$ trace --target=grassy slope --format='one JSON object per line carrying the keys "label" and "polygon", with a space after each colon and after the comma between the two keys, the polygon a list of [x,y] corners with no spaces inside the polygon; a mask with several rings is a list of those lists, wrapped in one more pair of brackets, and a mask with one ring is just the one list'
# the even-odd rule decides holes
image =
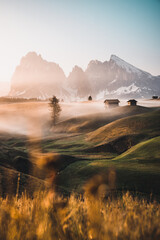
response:
{"label": "grassy slope", "polygon": [[[43,176],[45,174],[41,174],[41,171],[37,167],[31,160],[29,157],[29,152],[27,138],[24,136],[16,134],[15,135],[2,133],[0,135],[0,191],[0,195],[4,196],[6,194],[15,194],[17,190],[18,182],[18,176],[20,173],[19,188],[19,192],[21,192],[27,190],[27,194],[32,194],[34,191],[39,189],[45,186],[45,181],[44,183]],[[17,160],[21,160],[18,164]]]}
{"label": "grassy slope", "polygon": [[[130,163],[126,161],[114,160],[115,154],[107,154],[109,153],[98,154],[88,153],[84,151],[86,147],[90,147],[95,145],[94,141],[110,141],[110,140],[125,134],[143,134],[148,138],[149,138],[159,135],[159,123],[160,111],[154,111],[154,112],[138,115],[121,119],[107,125],[88,135],[88,140],[90,136],[94,136],[94,138],[86,143],[84,139],[83,135],[74,137],[62,138],[58,140],[46,139],[42,142],[42,152],[57,152],[65,154],[69,156],[74,156],[79,157],[73,162],[68,159],[68,165],[64,158],[65,168],[59,172],[58,181],[62,189],[63,189],[69,192],[75,189],[77,191],[81,191],[81,187],[86,181],[89,178],[94,174],[100,171],[105,171],[112,166],[116,169],[117,181],[117,186],[119,190],[125,188],[131,190],[137,190],[145,192],[153,192],[157,193],[158,186],[160,179],[159,169],[155,163],[151,163],[151,164],[139,162]],[[23,139],[9,137],[4,143],[3,136],[1,140],[8,148],[8,152],[15,151],[27,152],[26,146],[22,144]],[[150,158],[153,157],[153,151],[151,151]],[[155,143],[155,140],[153,140],[151,149]],[[101,135],[95,136],[95,132]],[[1,159],[3,159],[2,155]]]}
{"label": "grassy slope", "polygon": [[160,126],[159,122],[160,116],[160,110],[158,110],[153,112],[137,115],[132,116],[117,120],[112,123],[106,125],[88,134],[87,139],[89,141],[104,143],[109,142],[121,136],[137,134],[143,134],[149,137],[158,136],[160,133]]}
{"label": "grassy slope", "polygon": [[160,137],[156,137],[152,139],[150,139],[148,140],[140,143],[134,146],[130,149],[122,154],[118,156],[113,160],[116,160],[120,161],[122,160],[126,161],[131,160],[138,160],[139,162],[143,162],[145,161],[149,163],[156,162],[160,164],[160,150],[159,152],[160,146]]}
{"label": "grassy slope", "polygon": [[27,194],[32,195],[34,192],[45,188],[45,181],[44,181],[33,176],[22,173],[20,173],[17,171],[13,169],[0,166],[0,196],[11,195],[22,192],[27,191]]}
{"label": "grassy slope", "polygon": [[83,161],[79,161],[75,163],[71,164],[62,171],[59,176],[59,183],[67,192],[76,191],[81,192],[83,184],[93,175],[102,171],[107,173],[108,169],[114,168],[116,172],[117,184],[117,189],[119,190],[126,189],[132,191],[136,191],[140,192],[147,193],[153,192],[155,194],[159,194],[160,168],[160,157],[159,153],[160,141],[160,136],[136,145],[129,150],[123,154],[115,158],[111,159],[107,159],[98,158],[94,160]]}
{"label": "grassy slope", "polygon": [[139,106],[131,106],[133,107],[127,106],[122,106],[124,107],[119,107],[113,110],[104,110],[104,112],[96,114],[91,114],[83,116],[71,118],[62,122],[57,125],[57,127],[56,131],[69,132],[87,132],[92,131],[100,127],[116,120],[124,117],[133,115],[138,114],[140,114],[148,112],[153,111],[153,109]]}

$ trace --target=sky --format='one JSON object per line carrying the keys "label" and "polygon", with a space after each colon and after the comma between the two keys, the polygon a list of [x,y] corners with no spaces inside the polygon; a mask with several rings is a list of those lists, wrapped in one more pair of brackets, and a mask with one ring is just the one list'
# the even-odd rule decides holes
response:
{"label": "sky", "polygon": [[81,67],[85,70],[89,62],[96,59],[102,61],[110,60],[110,55],[114,54],[133,65],[154,75],[160,75],[160,0],[73,0],[0,0],[0,81],[10,81],[13,73],[21,58],[31,51],[35,51],[48,61],[57,62],[62,68],[67,76],[74,66],[77,65]]}

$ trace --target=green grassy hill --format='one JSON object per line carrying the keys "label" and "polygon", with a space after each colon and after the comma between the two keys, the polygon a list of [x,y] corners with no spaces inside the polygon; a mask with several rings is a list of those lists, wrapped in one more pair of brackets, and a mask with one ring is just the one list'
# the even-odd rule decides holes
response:
{"label": "green grassy hill", "polygon": [[159,194],[160,168],[160,155],[159,151],[160,147],[160,137],[155,137],[155,138],[142,142],[134,146],[127,151],[120,155],[112,159],[104,158],[97,156],[97,159],[91,159],[87,161],[80,161],[73,163],[69,165],[60,173],[58,181],[60,186],[62,186],[65,191],[68,192],[76,191],[81,192],[83,185],[89,178],[98,173],[103,172],[107,176],[109,169],[114,169],[116,173],[116,189],[121,191],[122,190],[129,190],[135,192],[146,194],[152,193]]}
{"label": "green grassy hill", "polygon": [[45,189],[46,185],[45,181],[43,180],[30,175],[26,174],[23,173],[10,168],[5,167],[0,165],[0,196],[3,197],[7,195],[12,196],[16,194],[17,193],[19,194],[26,191],[28,195],[33,195],[35,191]]}
{"label": "green grassy hill", "polygon": [[135,160],[142,163],[146,162],[147,163],[156,163],[160,165],[160,136],[159,136],[140,143],[134,146],[127,151],[120,155],[115,158],[114,160],[123,161]]}
{"label": "green grassy hill", "polygon": [[144,135],[144,137],[149,138],[160,135],[160,126],[159,122],[160,116],[160,110],[155,111],[143,114],[137,115],[132,116],[117,120],[98,129],[92,132],[87,135],[87,140],[99,143],[106,143],[123,136],[128,135]]}
{"label": "green grassy hill", "polygon": [[104,112],[96,114],[90,114],[88,115],[71,118],[62,122],[60,122],[57,126],[55,131],[60,132],[75,132],[73,133],[82,132],[89,132],[94,130],[100,127],[116,120],[124,117],[133,115],[138,114],[140,114],[153,111],[153,108],[149,108],[140,106],[124,106],[122,107],[117,107],[117,108],[113,110],[113,109],[104,110]]}
{"label": "green grassy hill", "polygon": [[[89,123],[87,130],[94,128],[101,123],[106,125],[90,133],[86,134],[82,134],[84,129],[76,128],[81,133],[76,135],[65,133],[59,135],[54,133],[48,137],[39,140],[39,147],[42,158],[48,153],[58,153],[59,155],[56,162],[53,161],[49,162],[49,166],[56,167],[58,172],[56,181],[61,192],[69,193],[73,191],[78,192],[82,192],[83,186],[90,177],[102,171],[107,175],[110,168],[114,169],[116,173],[116,189],[120,190],[141,191],[148,194],[151,192],[159,194],[160,169],[159,162],[159,153],[158,153],[160,138],[160,126],[159,122],[160,116],[160,110],[156,110],[148,108],[138,107],[127,107],[117,108],[115,115],[107,112],[100,115],[96,115],[92,118],[89,117],[94,115],[87,116]],[[15,194],[17,187],[18,174],[20,171],[20,189],[23,190],[29,186],[28,190],[32,192],[40,186],[44,185],[43,176],[39,175],[37,167],[30,157],[30,148],[33,143],[28,141],[26,137],[19,135],[15,136],[11,135],[3,134],[0,137],[1,144],[0,147],[0,178],[2,189],[2,194],[8,193],[8,189],[12,189]],[[75,123],[70,119],[68,124],[77,126],[77,121],[84,121],[83,117],[75,119]],[[30,170],[30,166],[35,171],[26,171],[27,167]],[[114,122],[106,124],[109,120]],[[127,114],[132,116],[126,117]],[[65,129],[69,129],[67,125]],[[118,118],[122,119],[114,120]]]}

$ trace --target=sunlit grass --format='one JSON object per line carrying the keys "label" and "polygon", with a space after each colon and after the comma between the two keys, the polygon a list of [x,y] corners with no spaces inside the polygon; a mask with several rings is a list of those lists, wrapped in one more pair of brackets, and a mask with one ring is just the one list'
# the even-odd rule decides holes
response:
{"label": "sunlit grass", "polygon": [[52,239],[59,240],[74,240],[79,239],[83,240],[92,239],[102,240],[111,239],[153,239],[160,239],[160,204],[156,202],[149,202],[132,197],[128,192],[121,197],[104,200],[88,195],[83,198],[72,195],[67,199],[62,199],[53,192],[49,192],[39,192],[32,198],[27,197],[25,194],[18,198],[17,197],[0,199],[0,239],[6,240],[15,239],[44,239],[48,240]]}
{"label": "sunlit grass", "polygon": [[142,162],[146,162],[148,161],[150,163],[155,162],[159,163],[160,155],[160,150],[159,152],[160,144],[160,137],[157,137],[150,139],[146,141],[142,141],[142,142],[134,146],[127,151],[120,155],[115,158],[115,160],[125,160],[123,161],[132,160]]}
{"label": "sunlit grass", "polygon": [[138,134],[136,135],[143,134],[146,140],[147,139],[159,135],[160,128],[159,121],[160,111],[158,110],[153,112],[137,115],[132,116],[117,120],[100,128],[99,128],[94,131],[89,133],[87,137],[87,141],[100,142],[98,143],[108,142],[120,137],[127,135],[133,135]]}

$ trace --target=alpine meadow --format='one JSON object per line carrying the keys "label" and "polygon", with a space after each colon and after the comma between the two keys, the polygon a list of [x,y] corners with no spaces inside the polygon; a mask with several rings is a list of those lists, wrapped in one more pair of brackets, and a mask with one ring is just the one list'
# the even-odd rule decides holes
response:
{"label": "alpine meadow", "polygon": [[0,27],[1,31],[0,48],[0,224],[0,240],[156,240],[160,239],[160,67],[160,49],[159,45],[160,33],[160,1],[156,0],[140,1],[112,0],[73,0],[48,0],[44,1],[30,0],[0,0]]}

